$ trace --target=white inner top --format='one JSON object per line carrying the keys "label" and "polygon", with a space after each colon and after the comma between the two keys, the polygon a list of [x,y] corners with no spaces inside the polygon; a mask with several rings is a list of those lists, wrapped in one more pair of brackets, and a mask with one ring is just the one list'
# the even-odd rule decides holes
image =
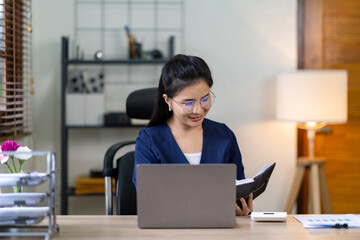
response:
{"label": "white inner top", "polygon": [[201,156],[202,153],[200,152],[198,153],[184,153],[185,157],[186,157],[190,164],[194,165],[198,165],[200,164]]}

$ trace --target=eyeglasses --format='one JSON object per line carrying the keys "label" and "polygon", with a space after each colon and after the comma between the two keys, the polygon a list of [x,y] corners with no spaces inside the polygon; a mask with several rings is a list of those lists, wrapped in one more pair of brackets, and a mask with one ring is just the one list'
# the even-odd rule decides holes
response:
{"label": "eyeglasses", "polygon": [[178,106],[182,107],[185,113],[193,113],[197,105],[197,102],[200,102],[201,107],[205,110],[209,110],[214,103],[216,98],[216,97],[210,90],[210,92],[207,96],[203,97],[200,101],[188,101],[182,104],[179,103],[173,99],[172,99]]}

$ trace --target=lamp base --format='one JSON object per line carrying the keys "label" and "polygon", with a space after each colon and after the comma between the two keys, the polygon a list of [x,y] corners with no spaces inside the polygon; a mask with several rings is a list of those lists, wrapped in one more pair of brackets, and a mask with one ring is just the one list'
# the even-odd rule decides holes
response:
{"label": "lamp base", "polygon": [[291,189],[287,202],[285,209],[286,212],[291,213],[293,207],[298,196],[301,185],[303,181],[305,170],[308,169],[310,170],[310,196],[309,200],[310,204],[310,209],[309,213],[317,214],[321,214],[321,200],[322,200],[324,212],[329,214],[332,213],[332,208],[329,194],[324,170],[325,158],[317,157],[299,157],[297,162],[297,166],[295,178],[293,183]]}

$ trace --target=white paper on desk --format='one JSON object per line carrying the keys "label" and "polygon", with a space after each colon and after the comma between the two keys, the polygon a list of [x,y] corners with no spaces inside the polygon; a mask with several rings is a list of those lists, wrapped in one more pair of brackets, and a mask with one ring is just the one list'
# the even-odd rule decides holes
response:
{"label": "white paper on desk", "polygon": [[43,201],[46,197],[46,193],[27,193],[23,192],[25,193],[1,193],[0,196],[0,207],[11,206],[18,205],[16,204],[29,205],[36,205]]}
{"label": "white paper on desk", "polygon": [[49,207],[2,207],[4,208],[0,208],[0,221],[3,221],[16,220],[20,218],[27,219],[32,219],[42,217],[44,217],[48,215]]}
{"label": "white paper on desk", "polygon": [[43,182],[47,179],[47,175],[48,174],[44,173],[33,172],[29,174],[25,173],[4,173],[0,174],[0,187],[10,187],[15,186],[21,183],[21,180],[25,180],[26,185],[29,186],[34,186],[39,184]]}
{"label": "white paper on desk", "polygon": [[360,228],[360,215],[348,214],[339,215],[337,214],[322,214],[320,215],[306,215],[302,216],[302,215],[295,216],[293,217],[302,223],[305,228],[324,228],[331,227],[338,223],[341,224],[347,224],[349,228]]}
{"label": "white paper on desk", "polygon": [[28,225],[32,224],[36,224],[40,222],[46,217],[42,216],[39,216],[41,217],[34,218],[30,218],[18,220],[0,220],[0,226],[5,226],[19,224],[24,224]]}

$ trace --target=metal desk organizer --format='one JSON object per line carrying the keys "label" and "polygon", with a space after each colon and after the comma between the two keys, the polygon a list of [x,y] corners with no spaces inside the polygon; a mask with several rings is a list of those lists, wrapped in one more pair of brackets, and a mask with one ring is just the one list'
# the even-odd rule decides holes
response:
{"label": "metal desk organizer", "polygon": [[[25,188],[39,186],[47,183],[47,192],[43,193],[28,192],[20,193],[0,193],[0,237],[7,236],[31,237],[38,236],[43,237],[47,240],[57,231],[59,231],[59,227],[56,222],[56,210],[57,206],[56,199],[56,176],[58,169],[56,169],[55,153],[51,152],[31,152],[32,157],[36,157],[36,161],[41,158],[42,160],[46,159],[47,167],[46,173],[40,173],[36,172],[28,173],[6,173],[0,174],[0,185],[1,189],[12,188],[16,186]],[[43,200],[47,200],[47,206],[37,206]],[[3,152],[4,155],[14,156],[14,152]],[[34,205],[36,206],[26,207],[29,205]]]}

